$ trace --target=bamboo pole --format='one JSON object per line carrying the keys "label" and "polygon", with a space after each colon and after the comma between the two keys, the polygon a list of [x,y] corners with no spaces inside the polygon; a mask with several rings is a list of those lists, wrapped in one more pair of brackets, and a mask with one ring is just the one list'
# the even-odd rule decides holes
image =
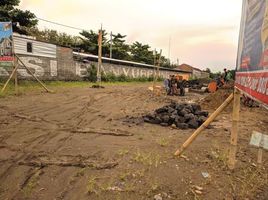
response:
{"label": "bamboo pole", "polygon": [[101,81],[101,74],[102,58],[102,25],[100,30],[99,30],[98,45],[98,60],[97,75],[97,83],[100,83]]}
{"label": "bamboo pole", "polygon": [[197,137],[203,130],[207,128],[214,119],[227,107],[232,101],[234,97],[234,96],[233,92],[223,103],[206,121],[191,135],[177,151],[176,151],[174,155],[177,156],[181,155],[184,151]]}
{"label": "bamboo pole", "polygon": [[[13,32],[12,34],[12,48],[13,64],[15,70],[16,67],[17,65],[18,67],[18,61],[15,55],[15,48],[14,41]],[[18,74],[16,69],[14,73],[14,80],[15,90],[15,94],[18,95]]]}
{"label": "bamboo pole", "polygon": [[[15,90],[15,94],[18,95],[18,75],[17,70],[15,70],[14,77]],[[14,55],[14,68],[19,65],[18,64],[16,57]]]}
{"label": "bamboo pole", "polygon": [[156,78],[156,48],[154,51],[154,63],[153,76],[153,93],[154,93]]}
{"label": "bamboo pole", "polygon": [[1,90],[1,92],[2,94],[5,90],[9,82],[12,78],[17,70],[18,66],[19,65],[15,66],[15,67],[10,75],[8,79]]}
{"label": "bamboo pole", "polygon": [[[37,81],[47,92],[53,92],[47,88],[33,73],[31,71],[22,61],[16,54],[16,56],[19,62],[21,62],[21,63],[26,69]],[[16,69],[18,66],[17,64]]]}
{"label": "bamboo pole", "polygon": [[238,133],[239,116],[240,108],[240,92],[239,90],[235,88],[234,93],[233,109],[232,120],[232,124],[231,137],[229,153],[228,166],[230,169],[234,169],[235,168],[236,156],[237,149]]}

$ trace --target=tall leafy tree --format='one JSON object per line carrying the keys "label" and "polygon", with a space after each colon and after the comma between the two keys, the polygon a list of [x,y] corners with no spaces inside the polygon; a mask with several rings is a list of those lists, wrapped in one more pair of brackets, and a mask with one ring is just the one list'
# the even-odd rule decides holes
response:
{"label": "tall leafy tree", "polygon": [[27,29],[28,28],[33,27],[37,25],[38,21],[36,18],[35,14],[27,10],[25,11],[15,8],[15,7],[19,5],[20,1],[21,0],[1,0],[0,3],[0,21],[12,21],[13,23],[13,29],[16,33],[17,32],[24,34],[28,34]]}
{"label": "tall leafy tree", "polygon": [[112,57],[116,59],[128,60],[130,59],[129,50],[129,45],[128,45],[124,42],[126,41],[125,39],[126,35],[122,35],[119,33],[115,35],[112,35],[112,40],[109,41],[109,44],[110,46],[112,42]]}
{"label": "tall leafy tree", "polygon": [[[88,31],[83,30],[80,34],[83,37],[80,37],[82,41],[81,45],[79,46],[87,52],[96,55],[98,55],[98,33],[96,33],[92,30]],[[104,30],[102,30],[102,55],[108,57],[109,55],[109,45],[106,38],[107,32]]]}
{"label": "tall leafy tree", "polygon": [[46,29],[41,31],[35,27],[33,28],[28,29],[28,32],[38,40],[53,43],[59,45],[66,46],[74,48],[78,47],[81,43],[81,39],[77,36],[67,35],[69,34],[64,33],[60,33],[54,30]]}
{"label": "tall leafy tree", "polygon": [[144,45],[141,43],[136,41],[131,45],[130,50],[133,62],[134,61],[149,64],[154,64],[154,58],[153,51],[149,50],[150,48],[150,46],[148,45]]}

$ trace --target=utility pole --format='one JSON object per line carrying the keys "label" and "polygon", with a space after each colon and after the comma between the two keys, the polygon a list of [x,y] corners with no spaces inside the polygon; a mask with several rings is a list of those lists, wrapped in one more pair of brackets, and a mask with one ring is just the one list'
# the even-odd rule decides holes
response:
{"label": "utility pole", "polygon": [[160,75],[160,70],[159,70],[161,63],[162,49],[160,51],[159,60],[158,58],[157,72],[157,81],[159,79]]}
{"label": "utility pole", "polygon": [[156,49],[154,49],[154,65],[153,63],[154,67],[153,75],[155,78],[156,74],[156,52],[157,54]]}
{"label": "utility pole", "polygon": [[156,49],[154,49],[154,63],[153,76],[153,92],[155,88],[156,76],[156,52],[157,54]]}
{"label": "utility pole", "polygon": [[110,58],[112,58],[112,51],[113,39],[112,32],[111,30],[110,39]]}
{"label": "utility pole", "polygon": [[170,56],[171,42],[171,35],[169,38],[169,44],[168,55],[169,63],[170,61]]}
{"label": "utility pole", "polygon": [[100,83],[101,81],[101,72],[100,74],[102,63],[102,26],[101,24],[101,29],[99,30],[98,45],[98,60],[97,75],[97,83]]}

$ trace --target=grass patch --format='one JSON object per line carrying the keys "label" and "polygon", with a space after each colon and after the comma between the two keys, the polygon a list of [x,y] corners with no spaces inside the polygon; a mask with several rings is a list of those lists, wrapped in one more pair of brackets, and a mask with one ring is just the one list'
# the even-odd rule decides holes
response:
{"label": "grass patch", "polygon": [[153,181],[153,182],[149,184],[149,190],[147,191],[147,195],[150,196],[151,196],[160,190],[161,190],[161,187],[158,181],[156,179],[154,180]]}
{"label": "grass patch", "polygon": [[87,185],[87,193],[90,194],[94,193],[97,194],[97,188],[96,190],[97,185],[96,181],[96,177],[93,177],[89,179]]}
{"label": "grass patch", "polygon": [[129,176],[130,178],[131,174],[130,172],[126,172],[121,174],[120,175],[119,177],[121,181],[126,181]]}
{"label": "grass patch", "polygon": [[120,149],[117,154],[120,156],[124,156],[128,154],[129,152],[129,150],[125,149]]}
{"label": "grass patch", "polygon": [[155,142],[161,146],[161,147],[165,147],[168,146],[169,143],[167,139],[163,138],[161,138]]}
{"label": "grass patch", "polygon": [[27,184],[23,189],[24,190],[22,190],[25,197],[30,197],[34,188],[35,188],[38,183],[39,177],[39,173],[37,173],[33,175],[30,179]]}
{"label": "grass patch", "polygon": [[220,167],[227,168],[228,166],[228,151],[225,151],[217,149],[215,150],[211,150],[211,156],[216,162]]}
{"label": "grass patch", "polygon": [[157,168],[159,166],[160,162],[160,155],[156,154],[149,152],[151,153],[143,153],[138,150],[133,156],[132,160],[138,163],[140,163],[144,165],[151,166],[153,166]]}
{"label": "grass patch", "polygon": [[83,168],[79,170],[75,175],[75,177],[80,177],[84,176],[85,172],[85,170],[88,168]]}
{"label": "grass patch", "polygon": [[[75,88],[92,87],[92,85],[96,84],[96,83],[85,81],[44,81],[43,83],[45,84],[47,88],[51,90],[56,91],[63,88]],[[18,86],[19,96],[28,92],[39,91],[44,91],[44,90],[38,82],[34,81],[32,81],[20,80]],[[144,82],[134,81],[130,82],[102,82],[101,85],[105,87],[106,86],[126,86],[131,85],[144,84]],[[12,95],[15,95],[15,89],[14,84],[11,80],[3,94],[0,93],[0,98]],[[0,82],[0,91],[3,86],[5,82]]]}
{"label": "grass patch", "polygon": [[232,189],[233,198],[236,199],[256,199],[255,195],[260,191],[258,190],[268,185],[268,176],[267,172],[254,167],[249,167],[239,171],[235,176],[230,177],[229,181]]}

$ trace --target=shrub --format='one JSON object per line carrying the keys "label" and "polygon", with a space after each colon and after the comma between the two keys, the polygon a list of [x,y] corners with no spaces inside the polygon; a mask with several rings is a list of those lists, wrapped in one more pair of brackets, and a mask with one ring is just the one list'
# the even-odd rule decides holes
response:
{"label": "shrub", "polygon": [[126,82],[130,81],[130,78],[125,75],[126,74],[122,74],[117,77],[117,81],[122,82]]}
{"label": "shrub", "polygon": [[105,75],[101,77],[105,78],[102,80],[105,82],[116,82],[117,80],[117,78],[115,74],[111,72],[109,72]]}
{"label": "shrub", "polygon": [[91,64],[89,68],[87,70],[87,75],[84,79],[89,81],[92,82],[96,82],[97,80],[97,69],[95,65],[93,64]]}

